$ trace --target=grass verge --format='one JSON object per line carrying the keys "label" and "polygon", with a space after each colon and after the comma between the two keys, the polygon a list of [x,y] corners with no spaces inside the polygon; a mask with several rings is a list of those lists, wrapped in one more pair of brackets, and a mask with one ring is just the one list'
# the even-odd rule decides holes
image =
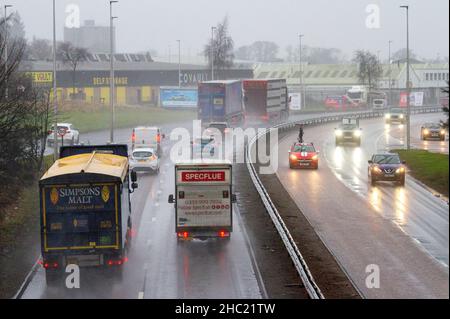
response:
{"label": "grass verge", "polygon": [[[19,288],[28,272],[30,271],[40,253],[40,236],[39,229],[40,221],[38,180],[40,176],[39,173],[35,180],[27,183],[19,192],[17,200],[12,204],[2,209],[0,217],[0,299],[9,298],[13,297]],[[49,167],[53,161],[52,156],[46,156],[44,167]]]}
{"label": "grass verge", "polygon": [[[140,125],[154,125],[168,123],[174,123],[194,119],[196,118],[197,114],[195,110],[170,110],[152,107],[117,107],[115,110],[115,128],[127,128]],[[99,108],[85,108],[66,110],[62,111],[60,117],[59,122],[67,122],[71,123],[82,133],[105,130],[110,129],[111,117],[111,112],[106,106]]]}
{"label": "grass verge", "polygon": [[400,155],[401,159],[406,161],[411,175],[429,187],[448,197],[449,195],[449,155],[429,152],[424,150],[392,150]]}

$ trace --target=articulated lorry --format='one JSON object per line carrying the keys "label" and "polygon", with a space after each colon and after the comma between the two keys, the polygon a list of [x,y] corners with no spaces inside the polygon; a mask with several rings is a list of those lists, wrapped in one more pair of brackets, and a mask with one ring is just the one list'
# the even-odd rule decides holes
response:
{"label": "articulated lorry", "polygon": [[64,273],[67,265],[74,264],[80,267],[105,267],[113,269],[113,273],[120,273],[122,266],[127,260],[126,252],[131,238],[132,219],[131,214],[131,201],[130,194],[137,188],[136,179],[136,173],[129,173],[127,145],[106,145],[102,146],[78,146],[61,148],[61,158],[53,164],[40,180],[39,185],[40,192],[41,242],[42,264],[46,271],[47,283],[51,285]]}
{"label": "articulated lorry", "polygon": [[225,81],[213,81],[201,82],[198,86],[198,119],[202,120],[203,124],[214,122],[227,122],[230,124],[237,124],[241,123],[243,119],[242,98],[242,82],[237,80],[229,80]]}
{"label": "articulated lorry", "polygon": [[285,79],[270,79],[266,80],[243,80],[243,88],[244,114],[246,124],[250,124],[264,122],[284,122],[288,119],[289,115],[288,91]]}
{"label": "articulated lorry", "polygon": [[232,231],[232,206],[235,201],[235,196],[232,192],[232,164],[228,162],[211,160],[205,161],[200,160],[196,161],[195,160],[188,163],[180,163],[175,165],[175,195],[169,195],[169,203],[173,203],[175,207],[175,218],[176,222],[175,229],[179,241],[189,240],[195,238],[201,239],[205,240],[209,238],[229,239]]}

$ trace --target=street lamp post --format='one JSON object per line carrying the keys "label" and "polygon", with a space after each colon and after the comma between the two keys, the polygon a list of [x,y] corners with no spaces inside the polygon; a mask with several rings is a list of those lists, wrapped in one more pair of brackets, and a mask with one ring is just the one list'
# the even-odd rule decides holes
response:
{"label": "street lamp post", "polygon": [[214,80],[214,32],[216,28],[217,27],[211,27],[211,61],[211,80]]}
{"label": "street lamp post", "polygon": [[181,40],[177,40],[178,44],[178,85],[180,89],[181,87]]}
{"label": "street lamp post", "polygon": [[410,64],[409,43],[409,6],[407,5],[403,5],[399,7],[402,8],[406,9],[406,29],[407,55],[407,59],[406,63],[407,65],[406,76],[406,80],[407,102],[407,112],[406,127],[407,125],[406,132],[406,142],[407,150],[410,150],[410,93],[411,89],[410,84]]}
{"label": "street lamp post", "polygon": [[303,88],[303,76],[302,57],[302,37],[305,35],[301,34],[299,36],[299,67],[300,71],[299,76],[299,81],[301,97],[301,101],[303,102],[301,106],[301,108],[304,108],[305,106],[305,102],[306,100]]}
{"label": "street lamp post", "polygon": [[390,39],[388,43],[389,47],[388,52],[388,57],[389,71],[388,69],[389,75],[388,79],[389,83],[388,85],[389,89],[388,103],[388,107],[390,105],[392,97],[392,88],[391,71],[392,73],[391,64],[391,45],[393,41],[391,40]]}
{"label": "street lamp post", "polygon": [[56,58],[56,53],[57,49],[56,44],[56,7],[55,0],[53,0],[53,100],[54,112],[53,135],[54,158],[55,162],[58,158],[58,153],[57,122],[58,106],[57,101],[57,95],[56,72],[57,67]]}
{"label": "street lamp post", "polygon": [[8,32],[7,13],[7,9],[13,6],[11,5],[4,5],[4,31],[5,37],[4,35],[5,49],[5,63],[4,61],[5,67],[6,76],[5,79],[5,99],[8,99],[8,79],[7,75],[8,61]]}
{"label": "street lamp post", "polygon": [[112,10],[113,4],[119,2],[110,0],[110,56],[110,96],[111,118],[110,142],[110,143],[114,143],[114,137],[115,115],[115,108],[114,104],[115,94],[115,84],[114,63],[114,41],[113,22],[117,17],[112,16]]}

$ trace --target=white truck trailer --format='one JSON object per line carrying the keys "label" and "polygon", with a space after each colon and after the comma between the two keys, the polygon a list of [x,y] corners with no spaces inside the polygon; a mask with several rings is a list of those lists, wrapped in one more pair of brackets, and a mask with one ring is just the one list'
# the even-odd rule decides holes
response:
{"label": "white truck trailer", "polygon": [[175,229],[178,240],[189,240],[195,238],[205,240],[209,238],[219,238],[229,239],[232,231],[232,206],[235,201],[235,196],[232,192],[232,164],[224,161],[192,161],[188,163],[180,163],[175,165],[175,194],[169,195],[169,202],[175,205],[175,216],[176,222]]}

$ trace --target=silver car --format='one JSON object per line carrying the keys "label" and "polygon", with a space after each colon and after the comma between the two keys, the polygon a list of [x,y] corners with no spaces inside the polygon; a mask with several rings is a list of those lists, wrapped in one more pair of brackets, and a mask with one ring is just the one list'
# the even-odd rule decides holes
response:
{"label": "silver car", "polygon": [[160,161],[153,148],[140,148],[132,151],[132,153],[129,159],[129,162],[131,170],[137,172],[150,172],[158,174],[160,169]]}

